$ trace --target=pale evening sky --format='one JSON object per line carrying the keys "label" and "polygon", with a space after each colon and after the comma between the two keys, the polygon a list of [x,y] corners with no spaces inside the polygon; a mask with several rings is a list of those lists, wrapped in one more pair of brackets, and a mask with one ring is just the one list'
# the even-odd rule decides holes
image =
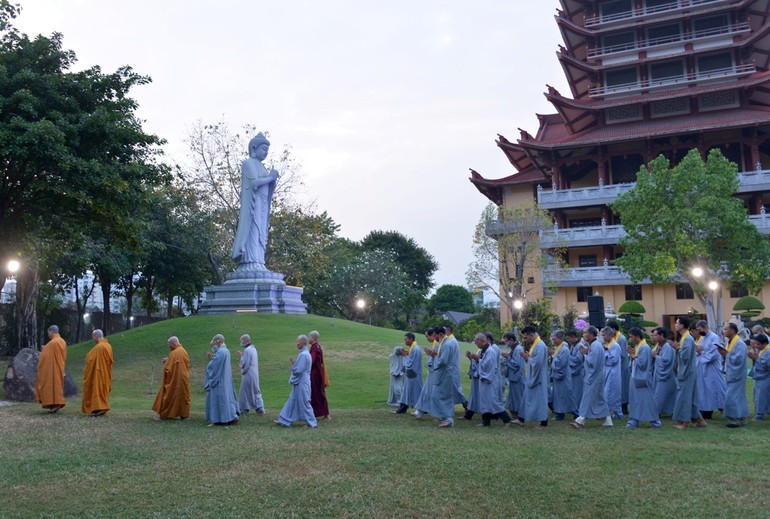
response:
{"label": "pale evening sky", "polygon": [[274,152],[290,143],[301,166],[306,193],[341,226],[341,235],[357,241],[373,230],[396,230],[410,236],[432,253],[440,265],[435,284],[465,284],[474,228],[487,201],[468,181],[470,167],[488,178],[504,177],[515,171],[494,143],[498,132],[513,141],[520,127],[534,134],[537,129],[536,113],[554,113],[542,94],[549,83],[566,95],[569,91],[555,53],[561,40],[554,18],[558,0],[502,0],[473,2],[453,0],[367,2],[349,1],[145,0],[22,0],[22,14],[14,24],[29,35],[62,32],[65,48],[77,52],[78,69],[98,65],[107,73],[127,64],[154,81],[133,91],[145,129],[167,140],[165,161],[183,163],[187,152],[185,140],[194,122],[213,123],[223,119],[233,131],[248,123],[269,131]]}

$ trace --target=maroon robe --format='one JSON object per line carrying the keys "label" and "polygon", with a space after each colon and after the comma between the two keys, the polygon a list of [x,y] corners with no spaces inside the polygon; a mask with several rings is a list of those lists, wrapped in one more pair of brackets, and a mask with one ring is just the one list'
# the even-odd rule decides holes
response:
{"label": "maroon robe", "polygon": [[328,403],[325,392],[325,385],[323,363],[323,350],[318,342],[310,347],[311,363],[310,377],[311,383],[311,404],[315,417],[325,417],[329,415]]}

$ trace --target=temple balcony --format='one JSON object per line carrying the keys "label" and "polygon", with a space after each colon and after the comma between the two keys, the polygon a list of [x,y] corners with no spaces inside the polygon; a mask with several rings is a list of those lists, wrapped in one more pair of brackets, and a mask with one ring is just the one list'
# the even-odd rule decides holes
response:
{"label": "temple balcony", "polygon": [[756,73],[756,66],[752,63],[723,68],[660,78],[650,79],[629,83],[606,86],[594,87],[589,90],[589,97],[603,97],[616,94],[625,94],[659,90],[707,82],[712,82],[729,80]]}
{"label": "temple balcony", "polygon": [[767,215],[763,206],[761,213],[757,215],[749,215],[749,219],[757,228],[762,234],[770,235],[770,215]]}
{"label": "temple balcony", "polygon": [[[537,193],[538,205],[543,209],[560,209],[601,205],[606,205],[613,201],[622,194],[632,189],[636,183],[625,183],[623,184],[601,185],[594,187],[576,189],[556,190],[546,190],[538,186]],[[768,178],[770,181],[770,174]]]}
{"label": "temple balcony", "polygon": [[[606,265],[595,267],[578,267],[570,268],[548,267],[541,270],[543,283],[551,284],[557,288],[572,287],[590,287],[603,286],[626,285],[632,284],[630,277],[626,274],[620,271],[619,267]],[[650,280],[646,279],[639,284],[651,284]]]}
{"label": "temple balcony", "polygon": [[647,39],[610,46],[604,46],[588,49],[587,56],[591,59],[602,59],[602,63],[606,65],[639,60],[639,51],[646,51],[649,57],[661,54],[670,56],[686,52],[686,43],[692,43],[695,49],[700,47],[707,46],[711,49],[722,45],[727,46],[732,45],[734,35],[749,33],[750,27],[748,22],[740,22],[721,27],[706,29],[692,32],[688,34],[680,34],[651,39]]}
{"label": "temple balcony", "polygon": [[617,13],[588,17],[585,20],[585,27],[590,28],[597,28],[604,25],[608,25],[619,22],[624,22],[632,20],[635,22],[640,22],[647,18],[655,16],[663,13],[670,14],[679,11],[689,10],[700,5],[721,3],[725,4],[730,3],[724,0],[674,0],[663,5],[647,6]]}
{"label": "temple balcony", "polygon": [[[624,183],[620,184],[602,185],[585,188],[558,190],[548,190],[539,186],[537,190],[537,200],[540,208],[549,210],[606,205],[613,201],[619,196],[635,187],[635,183]],[[739,187],[737,192],[742,193],[762,192],[770,191],[770,170],[757,169],[759,170],[738,173]]]}
{"label": "temple balcony", "polygon": [[[626,234],[622,225],[605,225],[600,226],[582,227],[561,229],[554,227],[554,229],[540,231],[540,246],[544,249],[563,247],[580,247],[617,244]],[[770,216],[767,223],[770,224]]]}

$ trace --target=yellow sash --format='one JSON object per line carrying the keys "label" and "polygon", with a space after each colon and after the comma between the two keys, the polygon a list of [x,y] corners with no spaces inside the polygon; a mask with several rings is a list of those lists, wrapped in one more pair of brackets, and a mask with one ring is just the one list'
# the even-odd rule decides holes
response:
{"label": "yellow sash", "polygon": [[[529,354],[531,358],[531,356],[534,350],[534,348],[538,343],[541,340],[538,334],[536,336],[532,343],[530,347]],[[529,367],[529,363],[527,359],[527,361],[525,364],[525,376],[528,376]]]}
{"label": "yellow sash", "polygon": [[734,346],[737,342],[739,338],[738,334],[736,334],[730,341],[726,349],[727,353],[730,353]]}
{"label": "yellow sash", "polygon": [[634,357],[635,359],[638,354],[639,349],[641,346],[646,344],[646,341],[643,339],[635,346],[634,351]]}
{"label": "yellow sash", "polygon": [[557,348],[555,351],[554,356],[555,358],[559,353],[560,351],[563,347],[565,343],[564,340]]}
{"label": "yellow sash", "polygon": [[[443,343],[446,338],[446,336],[443,338],[442,338],[439,344],[436,352],[438,353],[436,354],[440,354],[441,349],[443,345]],[[434,343],[435,345],[435,340]]]}
{"label": "yellow sash", "polygon": [[412,351],[417,344],[416,339],[409,348],[408,352],[410,355]]}
{"label": "yellow sash", "polygon": [[760,350],[757,356],[757,360],[767,351],[770,349],[770,345],[766,345],[762,350]]}
{"label": "yellow sash", "polygon": [[682,335],[679,342],[680,346],[681,346],[685,339],[686,338],[690,336],[690,335],[689,331],[685,331]]}

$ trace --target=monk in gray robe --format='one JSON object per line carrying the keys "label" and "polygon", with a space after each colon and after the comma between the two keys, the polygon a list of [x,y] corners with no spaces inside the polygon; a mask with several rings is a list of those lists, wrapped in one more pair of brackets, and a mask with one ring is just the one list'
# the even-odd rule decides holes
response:
{"label": "monk in gray robe", "polygon": [[209,362],[205,371],[204,387],[206,391],[205,410],[205,420],[211,425],[233,425],[238,423],[238,408],[232,375],[231,358],[229,350],[225,344],[223,335],[217,333],[211,341],[213,351],[209,353]]}
{"label": "monk in gray robe", "polygon": [[662,328],[658,327],[653,329],[650,335],[654,345],[652,352],[652,356],[654,364],[653,368],[653,381],[654,395],[658,413],[660,415],[673,413],[674,405],[676,398],[677,387],[676,370],[676,352],[669,343],[669,332]]}
{"label": "monk in gray robe", "polygon": [[434,361],[434,357],[433,353],[438,344],[434,328],[428,328],[425,332],[425,336],[429,344],[424,351],[428,358],[425,365],[427,372],[427,376],[424,382],[417,402],[413,414],[416,419],[420,419],[425,414],[429,413],[431,397],[433,389],[434,371],[433,367]]}
{"label": "monk in gray robe", "polygon": [[603,426],[612,428],[613,424],[604,394],[604,368],[605,352],[601,341],[598,337],[599,331],[595,326],[590,326],[584,331],[583,340],[589,347],[580,346],[580,350],[585,358],[585,364],[584,383],[582,399],[579,408],[579,416],[569,425],[576,429],[583,429],[587,418],[603,419]]}
{"label": "monk in gray robe", "polygon": [[677,376],[678,388],[672,418],[676,423],[673,427],[677,429],[685,429],[692,424],[698,427],[707,427],[706,423],[699,411],[697,400],[697,369],[696,365],[697,357],[695,349],[695,341],[689,332],[690,320],[686,317],[679,317],[675,324],[677,333],[681,335],[679,341],[668,341],[677,352]]}
{"label": "monk in gray robe", "polygon": [[566,413],[573,413],[576,409],[573,399],[573,384],[570,367],[570,352],[567,344],[564,340],[564,334],[561,330],[553,331],[551,339],[553,347],[547,351],[551,359],[550,368],[550,377],[553,384],[552,397],[552,408],[555,421],[563,421]]}
{"label": "monk in gray robe", "polygon": [[472,396],[475,401],[475,411],[482,414],[482,423],[478,426],[489,427],[493,418],[502,420],[504,426],[508,426],[511,421],[502,404],[500,396],[500,378],[498,373],[500,364],[500,352],[496,344],[483,333],[478,333],[473,340],[479,351],[470,357],[476,362],[475,376],[478,381],[476,387],[476,394]]}
{"label": "monk in gray robe", "polygon": [[529,351],[521,352],[521,356],[526,362],[524,373],[524,389],[522,409],[517,419],[511,422],[516,425],[523,426],[525,422],[540,422],[536,429],[545,429],[548,424],[548,356],[546,344],[540,339],[536,328],[532,326],[527,326],[522,329],[523,340],[530,345]]}
{"label": "monk in gray robe", "polygon": [[404,357],[402,354],[403,348],[398,345],[389,356],[390,372],[390,377],[389,394],[387,402],[388,405],[395,406],[399,405],[403,389],[404,377]]}
{"label": "monk in gray robe", "polygon": [[243,352],[237,352],[240,358],[239,365],[242,375],[242,380],[239,393],[239,406],[240,414],[248,414],[250,410],[254,410],[259,414],[265,414],[259,379],[259,373],[258,356],[256,348],[251,342],[251,337],[247,334],[243,334],[240,339],[241,344],[244,349]]}
{"label": "monk in gray robe", "polygon": [[456,386],[454,379],[454,366],[459,363],[459,351],[457,341],[447,340],[445,329],[437,326],[434,331],[438,344],[437,348],[429,354],[434,357],[434,368],[433,388],[430,405],[430,414],[441,421],[437,427],[446,428],[454,426],[454,410]]}
{"label": "monk in gray robe", "polygon": [[405,379],[398,409],[393,411],[393,414],[403,414],[407,412],[408,408],[416,406],[422,390],[423,382],[422,350],[416,341],[415,335],[409,332],[404,335],[404,346],[401,353],[404,358],[404,369]]}
{"label": "monk in gray robe", "polygon": [[724,414],[728,419],[727,427],[735,428],[748,425],[749,406],[746,391],[747,357],[747,346],[738,334],[738,329],[736,323],[728,322],[723,326],[723,333],[728,342],[726,348],[719,348],[719,352],[725,360],[726,390]]}
{"label": "monk in gray robe", "polygon": [[293,422],[304,421],[308,427],[313,428],[317,427],[317,421],[310,402],[311,394],[310,372],[312,360],[307,347],[308,339],[306,335],[299,335],[296,342],[299,353],[296,358],[290,357],[291,368],[289,382],[291,389],[289,397],[275,423],[285,427],[291,427]]}
{"label": "monk in gray robe", "polygon": [[638,326],[628,330],[630,343],[626,348],[632,363],[632,372],[629,390],[629,419],[626,425],[627,428],[637,428],[640,421],[649,421],[653,428],[660,428],[661,424],[657,410],[657,406],[654,399],[653,384],[652,356],[650,347],[643,338],[643,332]]}

